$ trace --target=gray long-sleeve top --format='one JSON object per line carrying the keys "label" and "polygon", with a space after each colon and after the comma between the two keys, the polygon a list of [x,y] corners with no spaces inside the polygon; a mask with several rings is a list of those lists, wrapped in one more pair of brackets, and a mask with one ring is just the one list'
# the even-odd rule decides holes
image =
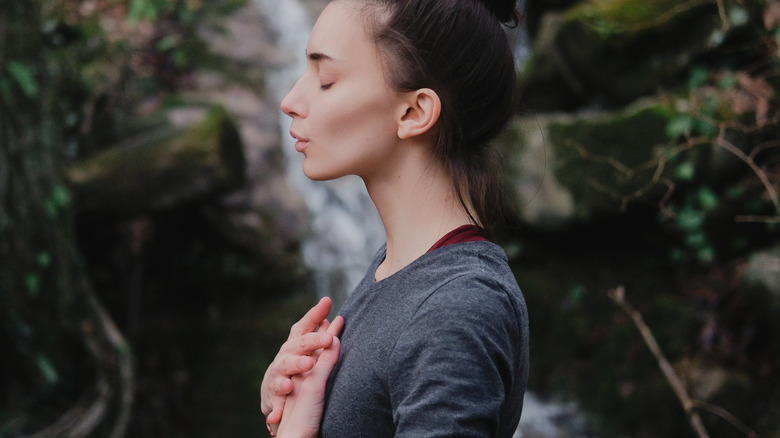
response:
{"label": "gray long-sleeve top", "polygon": [[321,430],[322,437],[512,437],[519,421],[528,376],[529,358],[527,308],[502,248],[490,242],[466,242],[443,247],[427,253],[400,271],[381,281],[375,281],[375,271],[386,255],[384,247],[379,251],[365,277],[339,311],[345,320],[339,360],[329,379]]}

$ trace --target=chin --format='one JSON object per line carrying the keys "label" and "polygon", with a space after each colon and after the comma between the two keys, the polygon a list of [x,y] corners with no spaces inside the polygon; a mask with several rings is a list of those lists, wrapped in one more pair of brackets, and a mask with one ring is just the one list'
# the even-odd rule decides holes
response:
{"label": "chin", "polygon": [[330,174],[316,171],[317,170],[308,169],[304,165],[303,171],[305,176],[311,180],[316,181],[327,181],[336,179],[340,176],[335,176]]}
{"label": "chin", "polygon": [[305,176],[311,180],[316,181],[328,181],[337,179],[350,174],[348,166],[340,165],[332,160],[321,160],[317,161],[312,159],[312,157],[305,157],[302,164],[302,169]]}

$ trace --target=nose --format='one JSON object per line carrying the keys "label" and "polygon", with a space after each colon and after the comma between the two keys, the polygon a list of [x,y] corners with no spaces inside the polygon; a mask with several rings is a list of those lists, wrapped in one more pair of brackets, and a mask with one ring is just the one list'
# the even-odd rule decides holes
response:
{"label": "nose", "polygon": [[305,117],[305,105],[299,93],[300,85],[300,79],[282,100],[280,107],[284,113],[291,117]]}

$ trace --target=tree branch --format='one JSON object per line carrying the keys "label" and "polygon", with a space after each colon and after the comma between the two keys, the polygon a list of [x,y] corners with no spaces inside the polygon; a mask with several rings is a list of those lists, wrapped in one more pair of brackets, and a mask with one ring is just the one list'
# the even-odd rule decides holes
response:
{"label": "tree branch", "polygon": [[752,157],[747,155],[725,138],[725,130],[723,126],[721,126],[720,132],[716,140],[716,144],[729,152],[747,164],[760,180],[763,185],[773,204],[778,215],[780,215],[780,199],[778,199],[778,194],[768,177],[765,171],[760,168],[753,159]]}
{"label": "tree branch", "polygon": [[721,30],[726,31],[730,28],[730,26],[725,6],[723,0],[716,0],[719,16],[721,20]]}
{"label": "tree branch", "polygon": [[625,288],[619,285],[617,288],[608,292],[609,297],[614,301],[630,316],[643,338],[648,347],[658,362],[660,368],[669,383],[683,406],[684,411],[688,416],[692,427],[700,438],[710,438],[704,426],[698,413],[694,411],[695,404],[687,393],[683,383],[671,365],[665,357],[661,349],[648,326],[644,322],[641,313],[635,310],[625,298]]}
{"label": "tree branch", "polygon": [[[67,411],[56,421],[45,428],[29,436],[29,438],[44,438],[65,436],[71,438],[87,438],[105,419],[111,411],[112,400],[116,398],[116,417],[108,438],[123,438],[129,423],[134,394],[134,376],[130,348],[108,313],[99,302],[87,281],[83,279],[81,286],[86,296],[86,306],[89,312],[82,324],[82,333],[86,346],[97,364],[97,375],[93,390],[88,391],[77,404]],[[119,397],[114,396],[114,388],[119,389]]]}
{"label": "tree branch", "polygon": [[722,418],[750,438],[759,438],[758,434],[729,412],[722,408],[700,400],[695,400],[694,404],[697,408],[708,411]]}

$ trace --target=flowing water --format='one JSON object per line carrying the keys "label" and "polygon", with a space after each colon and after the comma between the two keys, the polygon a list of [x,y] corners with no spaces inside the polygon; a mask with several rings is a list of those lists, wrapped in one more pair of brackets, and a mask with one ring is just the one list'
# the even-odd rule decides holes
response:
{"label": "flowing water", "polygon": [[[315,284],[318,296],[331,296],[338,306],[364,275],[370,261],[384,238],[381,222],[360,179],[346,178],[328,182],[310,181],[301,170],[302,156],[294,150],[294,140],[288,135],[290,119],[282,113],[280,127],[284,141],[283,145],[288,164],[288,178],[303,196],[311,216],[310,234],[303,244],[304,264],[315,274]],[[280,101],[306,68],[305,50],[312,23],[310,11],[298,0],[253,0],[277,35],[278,51],[286,56],[267,77],[269,89],[274,90],[276,100]],[[545,403],[529,392],[526,397],[523,417],[515,438],[560,438],[583,436],[579,431],[584,428],[575,404]],[[528,39],[520,30],[510,35],[517,43],[515,53],[519,61],[528,54]]]}

